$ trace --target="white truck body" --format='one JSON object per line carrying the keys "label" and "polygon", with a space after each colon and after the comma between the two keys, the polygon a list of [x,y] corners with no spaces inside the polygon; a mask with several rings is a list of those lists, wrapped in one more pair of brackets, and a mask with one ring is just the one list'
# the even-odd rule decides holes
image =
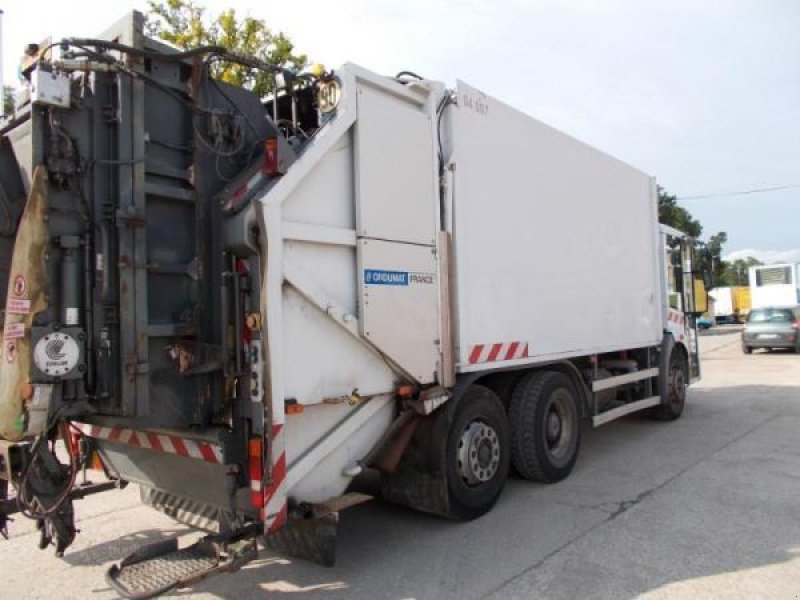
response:
{"label": "white truck body", "polygon": [[[680,417],[688,384],[700,378],[695,317],[704,310],[693,262],[693,240],[659,222],[654,178],[459,81],[455,88],[413,77],[385,78],[353,64],[286,79],[290,88],[265,101],[252,92],[213,80],[205,55],[274,71],[276,67],[212,47],[179,53],[143,35],[144,18],[136,12],[98,39],[65,41],[98,60],[42,65],[68,90],[85,90],[87,101],[63,106],[33,96],[3,133],[0,192],[28,198],[13,244],[5,237],[0,256],[9,265],[3,369],[6,385],[0,400],[0,501],[11,483],[32,488],[31,476],[51,486],[98,456],[110,479],[141,484],[145,503],[219,537],[213,544],[199,543],[225,571],[240,554],[219,550],[261,534],[328,562],[331,544],[307,543],[306,535],[329,535],[339,511],[363,499],[345,493],[351,481],[367,467],[380,470],[383,498],[462,521],[483,515],[497,501],[512,463],[525,478],[552,483],[568,476],[579,454],[582,417],[596,426],[645,408],[662,421]],[[181,555],[164,547],[110,569],[108,580],[122,594],[137,598],[193,579],[181,565]],[[75,537],[70,496],[59,493],[57,509],[45,516],[62,552]],[[70,466],[61,465],[43,441],[55,425],[69,433]],[[91,178],[91,219],[80,219],[86,200],[74,178]],[[72,210],[63,220],[45,218],[51,198]],[[51,469],[42,473],[23,466],[23,456],[38,456]],[[77,173],[75,156],[108,169]],[[119,98],[119,118],[107,119],[106,97]],[[45,305],[49,285],[60,285],[54,306]],[[58,241],[54,262],[37,258]],[[43,160],[48,147],[64,154],[64,160]],[[32,491],[19,504],[44,506]],[[71,363],[60,354],[68,340],[74,349]],[[161,555],[169,555],[167,574],[159,571]],[[33,292],[45,308],[31,309]],[[176,102],[163,103],[165,86]],[[0,533],[7,518],[1,502]],[[26,358],[34,347],[35,370]],[[35,401],[19,401],[27,389]]]}
{"label": "white truck body", "polygon": [[[289,486],[282,494],[313,503],[343,492],[360,455],[384,432],[391,418],[397,375],[403,373],[421,384],[453,382],[455,374],[482,372],[608,352],[659,345],[666,330],[694,356],[697,349],[688,322],[667,307],[663,244],[657,219],[655,184],[651,177],[510,107],[459,81],[440,133],[445,164],[444,194],[440,200],[437,170],[437,107],[445,93],[444,85],[428,82],[404,85],[348,63],[336,72],[342,86],[337,113],[290,170],[261,196],[259,209],[268,244],[265,289],[269,364],[265,367],[274,425],[284,425]],[[306,406],[301,415],[284,416],[285,398]],[[345,400],[354,393],[372,400],[352,410]]]}
{"label": "white truck body", "polygon": [[800,304],[800,263],[786,263],[782,264],[764,265],[750,267],[748,275],[752,301],[752,308],[773,307],[792,307]]}
{"label": "white truck body", "polygon": [[[449,138],[454,176],[452,228],[456,275],[454,281],[459,371],[482,370],[488,362],[506,362],[508,345],[515,342],[528,348],[523,362],[536,362],[656,344],[663,335],[662,285],[659,266],[655,185],[651,177],[504,104],[460,81]],[[499,354],[491,351],[503,343]]]}
{"label": "white truck body", "polygon": [[708,292],[710,296],[714,299],[714,317],[718,319],[730,317],[734,315],[733,289],[729,287],[717,287]]}

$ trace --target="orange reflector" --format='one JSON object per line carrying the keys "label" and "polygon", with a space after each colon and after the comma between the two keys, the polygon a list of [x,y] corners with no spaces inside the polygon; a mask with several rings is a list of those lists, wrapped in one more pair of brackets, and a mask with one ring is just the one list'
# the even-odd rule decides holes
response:
{"label": "orange reflector", "polygon": [[91,455],[90,465],[90,469],[99,471],[103,471],[103,467],[98,453],[95,450]]}
{"label": "orange reflector", "polygon": [[249,439],[248,446],[248,454],[252,459],[252,457],[261,458],[262,454],[262,443],[260,437],[253,437]]}
{"label": "orange reflector", "polygon": [[285,414],[290,415],[300,414],[304,412],[304,405],[296,403],[290,404],[285,404]]}
{"label": "orange reflector", "polygon": [[400,397],[412,397],[414,393],[415,389],[413,385],[402,385],[397,388],[396,394]]}

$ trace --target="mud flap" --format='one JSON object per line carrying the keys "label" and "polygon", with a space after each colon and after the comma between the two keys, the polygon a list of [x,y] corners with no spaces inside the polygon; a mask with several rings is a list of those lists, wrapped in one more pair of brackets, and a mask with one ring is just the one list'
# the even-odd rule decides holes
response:
{"label": "mud flap", "polygon": [[253,538],[242,539],[236,542],[226,542],[210,535],[196,543],[180,550],[176,538],[143,547],[124,559],[119,566],[113,565],[106,574],[106,580],[117,593],[126,598],[140,600],[157,596],[176,588],[186,587],[214,574],[235,571],[257,557],[257,541]]}
{"label": "mud flap", "polygon": [[292,518],[281,528],[264,536],[265,547],[282,555],[305,560],[329,567],[334,566],[336,555],[336,541],[339,512],[346,509],[371,500],[372,496],[355,492],[350,492],[321,503],[307,505],[305,517]]}
{"label": "mud flap", "polygon": [[264,536],[264,544],[268,549],[285,556],[307,560],[324,566],[331,567],[335,565],[337,527],[339,518],[337,513],[332,513],[324,516],[305,519],[291,520],[280,529]]}
{"label": "mud flap", "polygon": [[420,511],[446,518],[452,518],[446,479],[440,475],[435,475],[419,470],[404,469],[391,473],[382,473],[381,484],[382,499]]}

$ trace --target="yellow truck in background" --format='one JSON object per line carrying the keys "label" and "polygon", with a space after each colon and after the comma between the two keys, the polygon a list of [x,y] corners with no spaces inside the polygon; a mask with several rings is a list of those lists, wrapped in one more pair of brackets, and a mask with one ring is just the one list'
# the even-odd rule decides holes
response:
{"label": "yellow truck in background", "polygon": [[713,298],[713,314],[714,320],[717,324],[724,323],[738,323],[744,320],[752,305],[750,288],[746,286],[730,286],[726,287],[718,287],[709,291],[709,295]]}

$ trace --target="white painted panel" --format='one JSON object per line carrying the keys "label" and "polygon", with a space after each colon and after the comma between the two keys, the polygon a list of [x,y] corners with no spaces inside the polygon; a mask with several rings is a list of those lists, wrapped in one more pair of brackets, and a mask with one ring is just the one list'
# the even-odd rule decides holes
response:
{"label": "white painted panel", "polygon": [[357,301],[358,288],[356,270],[356,248],[334,245],[292,241],[284,241],[284,260],[300,269],[308,276],[312,277],[315,285],[322,289],[329,298],[351,315],[357,315],[358,308]]}
{"label": "white painted panel", "polygon": [[353,175],[352,133],[347,131],[296,186],[284,205],[284,217],[287,221],[352,229],[355,225],[355,213]]}
{"label": "white painted panel", "polygon": [[437,259],[434,248],[401,243],[361,239],[358,243],[360,261],[359,268],[359,280],[361,299],[361,333],[380,350],[421,383],[433,382],[437,368],[439,327]]}
{"label": "white painted panel", "polygon": [[357,389],[359,394],[367,396],[394,391],[395,377],[383,360],[323,313],[320,309],[312,305],[288,285],[283,293],[284,377],[284,398],[294,399],[301,404],[316,404],[325,400],[346,397]]}
{"label": "white painted panel", "polygon": [[435,245],[435,224],[437,189],[431,122],[425,107],[392,94],[381,88],[370,86],[362,79],[358,89],[358,119],[355,127],[356,147],[356,185],[358,221],[357,230],[358,236]]}
{"label": "white painted panel", "polygon": [[733,298],[733,291],[731,287],[720,287],[712,289],[708,292],[710,297],[714,299],[714,315],[718,317],[731,316],[734,314]]}
{"label": "white painted panel", "polygon": [[455,163],[454,238],[460,369],[470,369],[469,358],[476,345],[518,342],[529,344],[529,356],[535,360],[655,344],[661,339],[662,321],[656,234],[656,200],[651,177],[516,110],[459,81],[457,91],[459,107],[453,107],[453,159]]}
{"label": "white painted panel", "polygon": [[[344,440],[335,444],[335,448],[306,475],[288,490],[289,496],[298,500],[308,502],[321,502],[342,494],[352,480],[341,473],[344,468],[354,466],[374,445],[388,428],[395,413],[395,403],[384,398],[375,398],[372,402],[379,402],[380,405],[368,421],[348,430]],[[326,436],[335,430],[337,424],[355,411],[352,407],[308,406],[302,414],[288,417],[286,424],[287,461],[290,471],[290,480],[293,479],[292,467],[297,459],[319,444],[325,444]],[[371,410],[370,406],[362,406],[358,410]],[[345,422],[345,429],[350,426]]]}

